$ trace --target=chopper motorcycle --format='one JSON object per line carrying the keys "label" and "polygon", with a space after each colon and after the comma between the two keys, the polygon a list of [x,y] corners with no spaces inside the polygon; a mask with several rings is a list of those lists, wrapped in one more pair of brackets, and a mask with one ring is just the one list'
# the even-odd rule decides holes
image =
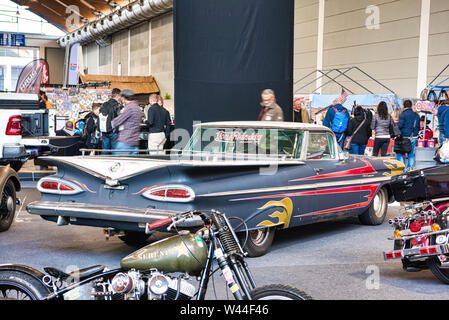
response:
{"label": "chopper motorcycle", "polygon": [[394,177],[391,181],[391,187],[396,200],[405,203],[401,208],[399,216],[389,221],[394,229],[394,236],[388,239],[393,240],[393,251],[384,252],[385,261],[402,260],[403,270],[410,272],[415,272],[428,269],[443,283],[449,284],[449,165],[442,165],[421,170],[412,171],[406,174]]}
{"label": "chopper motorcycle", "polygon": [[[210,279],[216,271],[220,271],[235,300],[311,300],[310,296],[298,289],[290,286],[276,284],[257,287],[245,261],[246,255],[230,222],[226,215],[212,209],[209,215],[198,211],[190,211],[145,225],[147,234],[165,227],[170,231],[173,227],[177,234],[144,247],[121,260],[119,269],[108,270],[104,265],[97,265],[70,273],[66,273],[55,268],[44,268],[45,273],[26,266],[16,265],[0,265],[0,299],[49,300],[204,300]],[[201,219],[204,226],[194,234],[187,230],[178,230],[177,226],[191,219]],[[197,287],[189,281],[189,276],[196,276],[199,282]]]}

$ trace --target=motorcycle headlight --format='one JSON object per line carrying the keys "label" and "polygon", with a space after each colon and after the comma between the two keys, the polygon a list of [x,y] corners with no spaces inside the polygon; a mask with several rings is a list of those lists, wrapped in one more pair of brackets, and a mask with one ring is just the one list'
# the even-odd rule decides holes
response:
{"label": "motorcycle headlight", "polygon": [[167,292],[169,286],[169,282],[166,276],[163,275],[159,273],[155,273],[151,278],[148,283],[149,288],[152,293],[156,295],[161,295]]}

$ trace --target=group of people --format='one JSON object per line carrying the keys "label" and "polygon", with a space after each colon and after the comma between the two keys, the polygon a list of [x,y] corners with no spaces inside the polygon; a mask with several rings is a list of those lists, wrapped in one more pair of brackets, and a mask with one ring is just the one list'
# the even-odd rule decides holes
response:
{"label": "group of people", "polygon": [[[102,154],[124,155],[129,154],[137,154],[140,143],[141,124],[143,119],[142,111],[136,98],[133,91],[128,89],[122,91],[116,88],[112,90],[112,95],[110,99],[102,104],[97,103],[93,104],[91,113],[85,118],[85,122],[81,136],[85,149],[102,149]],[[149,129],[148,146],[148,150],[158,151],[163,150],[164,146],[169,138],[170,131],[172,126],[169,112],[163,106],[163,99],[160,95],[152,94],[149,98],[149,108],[146,108],[144,116]],[[70,125],[73,133],[73,123],[69,120],[60,135],[65,135],[65,131],[70,130]]]}
{"label": "group of people", "polygon": [[[360,106],[356,106],[353,111],[353,118],[350,113],[339,100],[331,107],[327,113],[323,124],[332,130],[336,135],[339,145],[344,149],[349,149],[351,154],[360,155],[364,155],[368,141],[372,137],[374,137],[373,156],[379,156],[383,157],[388,156],[389,147],[391,143],[391,139],[399,137],[409,139],[411,143],[411,151],[403,154],[396,152],[396,159],[406,164],[406,169],[415,167],[415,151],[419,137],[421,136],[433,138],[433,131],[428,127],[428,123],[424,116],[420,117],[413,109],[413,103],[409,100],[405,100],[403,104],[403,108],[396,122],[390,114],[386,102],[380,102],[377,107],[375,114],[367,110]],[[400,135],[394,134],[394,125],[400,130]]]}
{"label": "group of people", "polygon": [[[374,136],[373,156],[388,156],[391,139],[396,137],[393,129],[395,125],[400,131],[399,137],[411,140],[411,151],[403,154],[396,152],[396,159],[404,163],[407,157],[406,168],[415,168],[415,151],[419,136],[428,140],[433,138],[433,132],[428,126],[429,122],[425,117],[421,117],[413,109],[413,103],[409,100],[404,101],[402,111],[393,117],[389,112],[386,102],[380,102],[375,113],[360,106],[355,106],[351,113],[344,105],[347,95],[339,96],[328,109],[322,124],[333,131],[341,148],[349,150],[352,155],[365,155],[366,148],[370,138]],[[261,95],[261,111],[258,118],[259,121],[283,121],[283,110],[276,102],[276,98],[272,89],[265,89]],[[440,107],[439,112],[440,133],[445,141],[449,142],[449,100],[446,106]],[[310,123],[311,119],[307,109],[304,108],[301,99],[295,98],[293,109],[293,122]]]}

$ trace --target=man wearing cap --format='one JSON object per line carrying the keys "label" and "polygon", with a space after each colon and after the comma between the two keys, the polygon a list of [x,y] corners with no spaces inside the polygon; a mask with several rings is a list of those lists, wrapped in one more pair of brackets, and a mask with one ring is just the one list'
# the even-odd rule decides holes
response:
{"label": "man wearing cap", "polygon": [[428,125],[432,122],[429,120],[427,120],[425,116],[421,116],[420,121],[420,127],[419,138],[422,139],[428,140],[433,139],[434,134],[430,127]]}
{"label": "man wearing cap", "polygon": [[[114,149],[118,136],[117,132],[112,126],[112,120],[117,117],[120,113],[120,107],[119,102],[121,98],[121,90],[115,87],[112,91],[112,95],[110,99],[101,105],[98,124],[100,133],[102,134],[102,144],[101,146],[103,150],[108,150]],[[102,154],[110,154],[110,152],[103,151]]]}
{"label": "man wearing cap", "polygon": [[[140,124],[142,120],[142,114],[138,102],[133,99],[134,94],[132,90],[126,89],[121,92],[122,100],[125,106],[121,114],[118,115],[112,122],[113,128],[120,128],[117,143],[114,149],[121,150],[138,150],[139,144]],[[135,154],[138,152],[115,152],[112,154]]]}

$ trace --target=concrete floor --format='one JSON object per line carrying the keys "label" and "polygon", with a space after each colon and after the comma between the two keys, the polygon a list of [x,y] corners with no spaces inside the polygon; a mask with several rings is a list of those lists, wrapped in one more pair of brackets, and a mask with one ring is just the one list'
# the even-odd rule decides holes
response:
{"label": "concrete floor", "polygon": [[[336,222],[322,223],[278,232],[271,250],[266,256],[247,260],[258,286],[273,283],[281,283],[296,286],[319,300],[406,300],[449,299],[449,288],[437,280],[430,271],[407,273],[403,271],[400,261],[384,262],[382,254],[384,250],[391,250],[393,243],[386,239],[392,235],[393,230],[387,222],[380,226],[374,227],[360,225],[357,219],[352,218]],[[115,237],[106,242],[101,229],[89,227],[71,226],[59,227],[36,216],[28,214],[25,209],[27,203],[39,199],[41,195],[33,188],[26,188],[18,194],[24,204],[17,213],[15,222],[9,231],[0,234],[0,264],[9,263],[28,265],[41,270],[46,266],[53,266],[65,270],[97,264],[104,264],[111,268],[119,267],[120,259],[135,250]],[[216,275],[209,288],[208,299],[224,299],[228,297],[222,276]],[[387,219],[397,215],[397,207],[390,207]]]}

